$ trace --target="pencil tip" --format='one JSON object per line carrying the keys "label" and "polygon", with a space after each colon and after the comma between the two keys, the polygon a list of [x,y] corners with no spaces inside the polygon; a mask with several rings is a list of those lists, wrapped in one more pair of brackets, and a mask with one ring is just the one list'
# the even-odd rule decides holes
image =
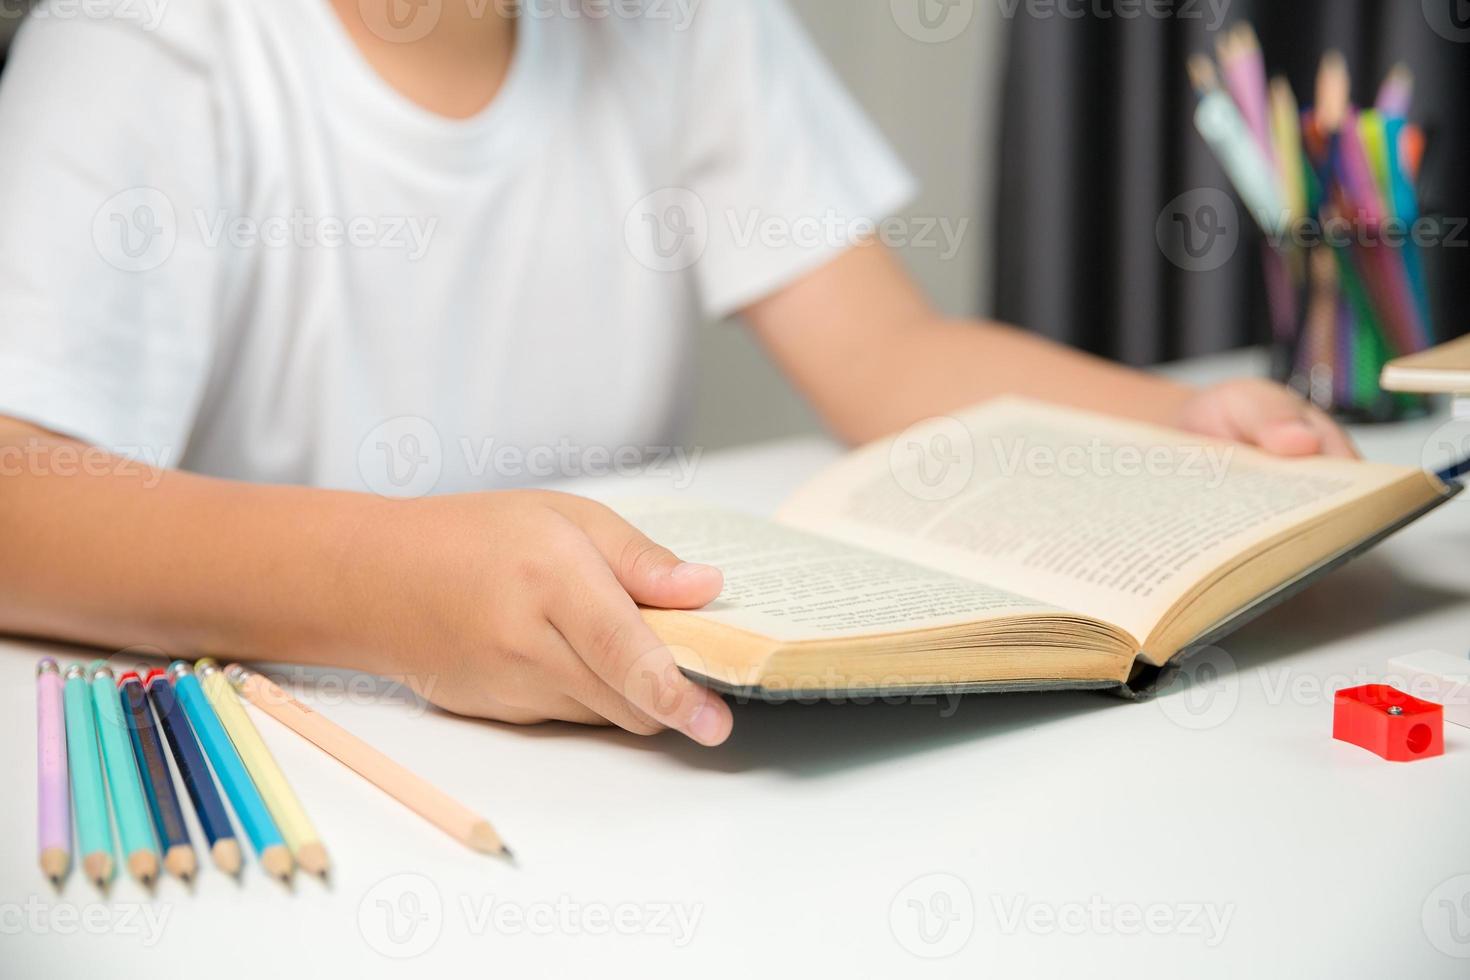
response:
{"label": "pencil tip", "polygon": [[1203,54],[1194,54],[1189,57],[1187,65],[1189,76],[1194,87],[1201,94],[1209,92],[1218,87],[1218,76],[1214,66],[1209,57]]}

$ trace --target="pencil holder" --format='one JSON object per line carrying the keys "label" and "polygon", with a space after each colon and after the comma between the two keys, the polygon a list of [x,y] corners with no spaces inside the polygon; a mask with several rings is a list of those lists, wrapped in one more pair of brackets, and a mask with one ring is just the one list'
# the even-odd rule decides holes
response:
{"label": "pencil holder", "polygon": [[1343,420],[1357,423],[1392,422],[1425,414],[1429,406],[1425,397],[1383,391],[1378,382],[1384,366],[1395,358],[1430,346],[1429,310],[1421,288],[1411,284],[1422,279],[1422,258],[1412,238],[1399,239],[1397,229],[1371,225],[1358,216],[1329,213],[1294,233],[1291,241],[1269,244],[1265,257],[1267,295],[1275,342],[1273,370],[1276,379],[1291,386],[1314,404]]}
{"label": "pencil holder", "polygon": [[1425,399],[1382,392],[1378,378],[1387,361],[1431,347],[1432,332],[1421,250],[1425,232],[1416,187],[1425,150],[1425,132],[1407,120],[1413,89],[1413,72],[1398,65],[1384,81],[1372,110],[1353,106],[1347,60],[1338,52],[1327,53],[1318,76],[1315,105],[1304,111],[1285,77],[1267,82],[1264,58],[1252,28],[1240,23],[1217,39],[1218,64],[1202,53],[1189,58],[1189,74],[1199,97],[1194,121],[1267,239],[1264,268],[1275,354],[1273,373],[1324,410],[1352,422],[1392,421],[1427,411]]}
{"label": "pencil holder", "polygon": [[1361,423],[1394,421],[1426,413],[1429,403],[1425,397],[1384,392],[1378,382],[1387,361],[1431,347],[1433,334],[1421,245],[1432,225],[1422,217],[1415,182],[1424,147],[1423,132],[1397,114],[1338,105],[1325,114],[1320,107],[1301,113],[1303,150],[1298,207],[1284,210],[1276,221],[1263,221],[1269,241],[1264,258],[1267,293],[1277,351],[1276,375],[1318,406],[1344,420]]}

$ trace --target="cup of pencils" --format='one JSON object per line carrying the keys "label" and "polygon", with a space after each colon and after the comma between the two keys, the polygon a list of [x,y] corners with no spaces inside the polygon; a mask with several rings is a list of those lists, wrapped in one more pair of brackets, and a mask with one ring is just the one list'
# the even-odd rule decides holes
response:
{"label": "cup of pencils", "polygon": [[1422,248],[1427,237],[1416,186],[1425,149],[1424,130],[1407,120],[1414,79],[1407,67],[1397,66],[1383,83],[1373,109],[1351,105],[1348,67],[1342,55],[1332,51],[1322,61],[1313,105],[1303,110],[1286,78],[1268,79],[1256,33],[1240,23],[1219,38],[1216,61],[1203,54],[1190,58],[1189,73],[1200,99],[1194,119],[1265,238],[1263,265],[1273,344],[1273,373],[1324,410],[1353,422],[1395,421],[1427,411],[1423,397],[1383,392],[1377,379],[1388,360],[1432,347],[1433,335]]}

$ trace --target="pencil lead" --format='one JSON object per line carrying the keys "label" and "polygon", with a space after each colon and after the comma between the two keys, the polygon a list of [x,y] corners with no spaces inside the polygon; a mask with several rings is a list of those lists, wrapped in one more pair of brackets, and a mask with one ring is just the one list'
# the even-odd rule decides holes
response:
{"label": "pencil lead", "polygon": [[1208,56],[1203,54],[1194,54],[1188,60],[1188,72],[1192,83],[1197,92],[1202,95],[1209,93],[1219,88],[1219,77],[1214,65]]}
{"label": "pencil lead", "polygon": [[1243,52],[1253,56],[1261,50],[1258,36],[1250,23],[1242,20],[1237,27],[1238,48]]}
{"label": "pencil lead", "polygon": [[1332,134],[1339,131],[1346,117],[1350,96],[1350,77],[1345,57],[1339,51],[1331,50],[1324,57],[1318,74],[1315,111],[1319,126],[1324,133]]}

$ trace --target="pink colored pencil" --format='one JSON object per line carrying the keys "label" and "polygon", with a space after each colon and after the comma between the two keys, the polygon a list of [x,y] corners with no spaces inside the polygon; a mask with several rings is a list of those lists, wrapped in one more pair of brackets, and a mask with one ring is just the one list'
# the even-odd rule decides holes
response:
{"label": "pink colored pencil", "polygon": [[1400,63],[1393,68],[1382,84],[1376,99],[1376,106],[1385,116],[1403,118],[1407,116],[1411,106],[1414,88],[1414,75],[1407,65]]}
{"label": "pink colored pencil", "polygon": [[1267,74],[1263,55],[1255,32],[1248,24],[1240,23],[1223,36],[1217,46],[1217,55],[1226,88],[1236,103],[1269,162],[1275,167],[1277,156],[1271,133]]}
{"label": "pink colored pencil", "polygon": [[58,888],[67,875],[71,860],[71,821],[68,765],[66,751],[63,700],[63,680],[56,661],[48,657],[39,662],[37,670],[38,776],[38,820],[40,865],[47,878]]}

